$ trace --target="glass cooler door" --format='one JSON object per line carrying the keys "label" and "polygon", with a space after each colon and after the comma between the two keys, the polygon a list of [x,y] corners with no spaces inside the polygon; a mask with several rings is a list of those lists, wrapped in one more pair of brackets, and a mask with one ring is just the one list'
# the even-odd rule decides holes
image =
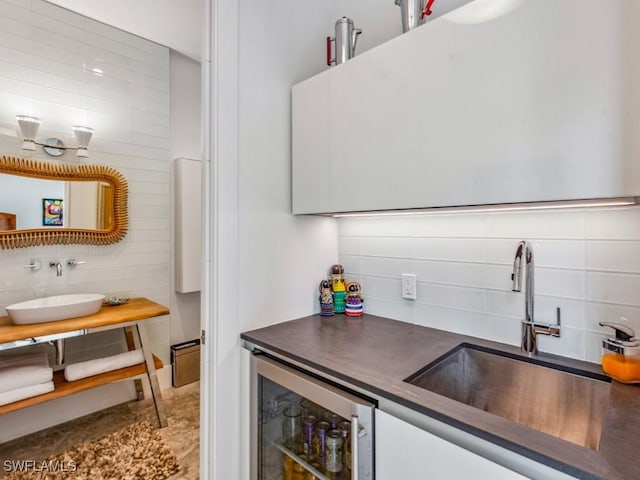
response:
{"label": "glass cooler door", "polygon": [[252,362],[253,377],[252,408],[254,416],[252,420],[252,480],[295,480],[338,479],[373,480],[373,414],[374,404],[263,355],[254,355]]}

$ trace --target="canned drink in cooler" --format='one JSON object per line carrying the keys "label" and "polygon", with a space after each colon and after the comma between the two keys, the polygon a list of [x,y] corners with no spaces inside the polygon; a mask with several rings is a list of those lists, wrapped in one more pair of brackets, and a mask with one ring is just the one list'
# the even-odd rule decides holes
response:
{"label": "canned drink in cooler", "polygon": [[342,417],[336,414],[331,414],[329,418],[329,422],[331,427],[331,429],[337,429],[340,422],[343,421]]}
{"label": "canned drink in cooler", "polygon": [[314,431],[315,425],[317,420],[315,416],[307,416],[304,421],[303,426],[303,453],[306,455],[313,455],[313,441]]}
{"label": "canned drink in cooler", "polygon": [[351,422],[347,421],[343,421],[338,424],[338,429],[341,433],[343,441],[342,445],[343,447],[343,463],[346,468],[349,469],[351,468]]}
{"label": "canned drink in cooler", "polygon": [[316,457],[321,458],[325,458],[326,443],[327,433],[330,428],[330,426],[328,422],[321,421],[316,423],[313,439],[313,453]]}

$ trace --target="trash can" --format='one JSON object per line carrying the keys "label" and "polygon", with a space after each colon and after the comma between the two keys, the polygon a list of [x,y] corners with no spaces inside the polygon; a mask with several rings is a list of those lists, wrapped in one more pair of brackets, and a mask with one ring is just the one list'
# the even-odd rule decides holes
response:
{"label": "trash can", "polygon": [[172,386],[177,387],[200,380],[200,339],[196,339],[177,344],[171,346],[172,380]]}

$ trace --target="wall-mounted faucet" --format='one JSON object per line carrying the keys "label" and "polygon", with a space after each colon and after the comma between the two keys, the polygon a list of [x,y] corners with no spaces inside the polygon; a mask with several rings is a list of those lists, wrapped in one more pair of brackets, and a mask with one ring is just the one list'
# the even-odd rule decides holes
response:
{"label": "wall-mounted faucet", "polygon": [[30,263],[28,265],[24,265],[24,268],[28,268],[33,271],[37,271],[41,269],[42,265],[42,262],[38,259],[36,259],[32,258],[31,260],[30,258]]}
{"label": "wall-mounted faucet", "polygon": [[524,257],[525,263],[525,317],[522,321],[522,331],[521,350],[531,355],[538,353],[536,338],[537,334],[552,335],[550,336],[560,337],[560,308],[556,308],[557,324],[539,324],[534,322],[534,262],[533,249],[529,242],[522,241],[517,244],[514,258],[513,269],[511,276],[512,284],[512,291],[519,292],[522,290],[522,262]]}
{"label": "wall-mounted faucet", "polygon": [[53,261],[53,260],[49,262],[49,266],[56,269],[56,276],[61,277],[62,275],[62,263],[58,261]]}

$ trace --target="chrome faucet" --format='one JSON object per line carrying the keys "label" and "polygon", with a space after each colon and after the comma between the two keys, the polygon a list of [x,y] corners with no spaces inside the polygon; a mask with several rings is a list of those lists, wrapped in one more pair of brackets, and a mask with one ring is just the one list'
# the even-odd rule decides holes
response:
{"label": "chrome faucet", "polygon": [[49,266],[52,268],[56,268],[56,276],[61,277],[62,275],[62,263],[58,261],[52,261],[54,260],[50,261]]}
{"label": "chrome faucet", "polygon": [[525,352],[530,356],[538,353],[536,338],[537,334],[552,335],[550,336],[560,337],[560,308],[556,308],[557,324],[539,324],[534,322],[534,260],[533,249],[529,242],[524,241],[520,241],[517,246],[514,258],[513,269],[511,276],[512,282],[512,291],[517,292],[521,292],[522,288],[522,262],[524,256],[525,264],[525,317],[522,321],[522,329],[521,350]]}

